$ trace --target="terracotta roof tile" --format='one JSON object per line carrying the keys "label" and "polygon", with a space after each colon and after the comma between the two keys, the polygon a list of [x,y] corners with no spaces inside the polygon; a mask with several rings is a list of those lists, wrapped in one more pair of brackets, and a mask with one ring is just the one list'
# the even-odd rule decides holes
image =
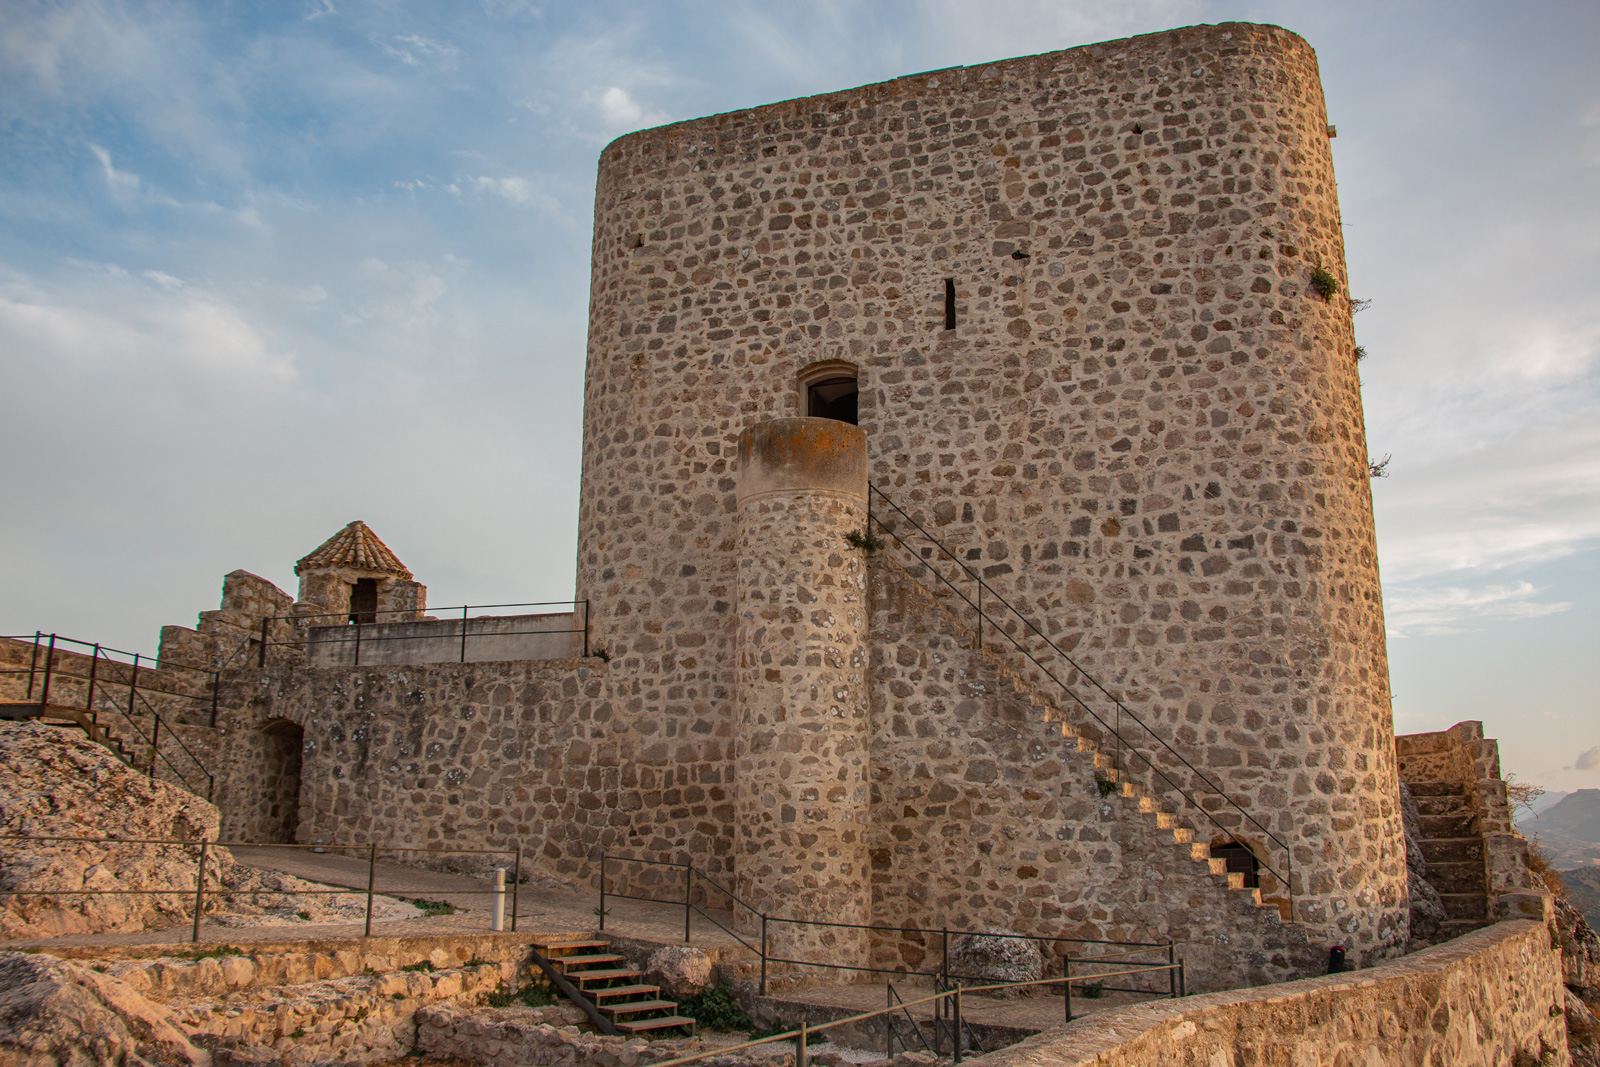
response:
{"label": "terracotta roof tile", "polygon": [[364,522],[358,520],[348,524],[311,553],[299,560],[294,568],[297,575],[307,568],[321,569],[346,567],[380,572],[408,580],[413,578],[412,574]]}

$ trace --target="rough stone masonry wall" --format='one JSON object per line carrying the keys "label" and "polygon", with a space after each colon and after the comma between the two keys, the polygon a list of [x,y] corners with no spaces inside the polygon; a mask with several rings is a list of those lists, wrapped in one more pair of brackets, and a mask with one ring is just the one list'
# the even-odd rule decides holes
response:
{"label": "rough stone masonry wall", "polygon": [[[1371,957],[1398,949],[1405,935],[1405,868],[1364,433],[1326,117],[1313,51],[1297,36],[1273,27],[1233,24],[1187,29],[895,81],[627,135],[603,152],[597,189],[577,593],[592,602],[598,644],[663,722],[725,721],[731,713],[735,439],[751,423],[799,413],[798,372],[818,360],[842,359],[858,366],[873,478],[1159,730],[1295,846],[1297,915],[1314,935]],[[956,284],[958,327],[943,331],[944,279]],[[1319,264],[1340,283],[1328,302],[1308,287]]]}
{"label": "rough stone masonry wall", "polygon": [[1560,957],[1544,924],[1518,920],[1500,924],[1372,969],[1249,990],[1167,1000],[1100,1012],[1064,1030],[1051,1031],[971,1061],[977,1067],[1229,1067],[1247,1064],[1383,1065],[1387,1067],[1535,1067],[1568,1063]]}
{"label": "rough stone masonry wall", "polygon": [[693,739],[645,709],[634,687],[594,659],[346,668],[276,668],[225,673],[221,748],[227,761],[218,801],[225,835],[259,841],[273,826],[262,805],[271,792],[264,725],[285,719],[305,729],[297,841],[310,842],[524,849],[524,865],[563,877],[587,880],[597,871],[599,851],[724,856],[732,846],[732,805],[726,737],[708,720]]}

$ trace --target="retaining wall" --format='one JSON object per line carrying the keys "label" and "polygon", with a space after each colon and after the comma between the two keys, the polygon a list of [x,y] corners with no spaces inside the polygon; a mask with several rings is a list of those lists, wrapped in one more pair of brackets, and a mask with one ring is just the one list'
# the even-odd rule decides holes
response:
{"label": "retaining wall", "polygon": [[1519,920],[1500,924],[1372,969],[1253,989],[1154,1002],[1096,1014],[1087,1020],[970,1061],[976,1067],[1088,1067],[1231,1067],[1258,1064],[1418,1067],[1516,1067],[1568,1063],[1560,955],[1545,924]]}

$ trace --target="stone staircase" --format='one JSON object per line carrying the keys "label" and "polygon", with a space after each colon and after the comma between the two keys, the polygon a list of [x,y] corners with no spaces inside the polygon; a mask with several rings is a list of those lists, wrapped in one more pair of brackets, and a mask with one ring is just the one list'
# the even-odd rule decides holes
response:
{"label": "stone staircase", "polygon": [[1417,806],[1422,847],[1427,864],[1427,880],[1440,893],[1448,919],[1441,924],[1440,939],[1449,939],[1491,924],[1483,842],[1478,819],[1461,783],[1454,781],[1419,781],[1408,783]]}
{"label": "stone staircase", "polygon": [[540,941],[531,944],[571,986],[578,995],[585,998],[621,1035],[634,1036],[656,1034],[663,1030],[680,1029],[687,1036],[693,1036],[695,1020],[678,1014],[678,1002],[661,997],[661,987],[641,982],[644,974],[628,962],[625,956],[610,951],[611,943],[603,939]]}
{"label": "stone staircase", "polygon": [[[873,565],[886,567],[882,577],[896,585],[895,595],[905,597],[905,610],[922,612],[936,620],[919,639],[946,638],[965,650],[972,667],[968,691],[983,691],[992,715],[1010,698],[1026,703],[1030,722],[1003,723],[1031,744],[1041,725],[1066,753],[1091,764],[1105,802],[1118,801],[1116,819],[1142,822],[1146,833],[1136,835],[1140,840],[1166,843],[1188,863],[1205,888],[1195,900],[1212,899],[1208,912],[1220,907],[1232,916],[1228,941],[1240,946],[1255,939],[1261,946],[1253,956],[1274,961],[1251,981],[1275,981],[1319,972],[1325,960],[1307,944],[1304,928],[1290,921],[1288,895],[1264,866],[1259,871],[1260,886],[1247,886],[1247,873],[1228,870],[1228,859],[1214,855],[1186,814],[1172,810],[1172,802],[1153,791],[1125,768],[1140,765],[1125,754],[1120,768],[1115,757],[1117,738],[1086,717],[1072,717],[1021,672],[1016,651],[991,632],[980,651],[976,633],[928,588],[931,580],[916,576],[880,555]],[[1203,989],[1206,983],[1191,969],[1190,990]],[[1281,867],[1281,857],[1268,860]]]}

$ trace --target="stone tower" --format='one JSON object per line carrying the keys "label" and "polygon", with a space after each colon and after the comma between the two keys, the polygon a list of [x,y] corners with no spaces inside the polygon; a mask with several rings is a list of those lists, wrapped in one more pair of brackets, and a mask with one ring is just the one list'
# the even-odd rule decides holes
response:
{"label": "stone tower", "polygon": [[[1149,935],[1167,913],[1212,914],[1138,859],[1148,847],[1111,812],[1093,833],[1075,812],[1112,811],[1073,792],[1024,817],[1021,797],[1048,786],[1044,755],[978,761],[971,721],[996,715],[992,688],[973,687],[986,662],[1032,692],[1064,736],[1109,738],[1120,707],[1149,727],[1109,776],[1119,791],[1139,787],[1193,830],[1195,850],[1237,848],[1292,883],[1262,874],[1261,895],[1288,903],[1313,953],[1339,942],[1358,960],[1391,952],[1406,936],[1405,868],[1364,431],[1327,121],[1314,53],[1297,35],[1267,25],[1203,26],[893,81],[629,134],[604,150],[596,199],[577,592],[591,604],[593,637],[679,767],[735,766],[733,828],[661,804],[618,836],[659,857],[684,857],[757,893],[778,889],[750,850],[782,774],[762,762],[753,711],[790,700],[806,662],[772,679],[749,662],[759,623],[748,591],[780,580],[796,600],[833,566],[810,536],[832,521],[794,497],[787,531],[752,526],[748,442],[809,414],[856,421],[864,435],[869,480],[1076,663],[1062,678],[1087,703],[1081,708],[1026,663],[929,658],[932,623],[890,627],[886,595],[920,566],[894,544],[872,557],[869,730],[873,738],[870,879],[873,912],[936,923],[940,917]],[[817,906],[842,906],[843,835],[836,841],[771,841],[771,863],[818,867]],[[839,765],[839,809],[854,820],[854,771]],[[1206,935],[1228,945],[1235,920],[1218,910]],[[1183,808],[1211,782],[1228,802]],[[854,579],[852,558],[832,572],[841,589]],[[798,545],[791,569],[780,566],[785,537]]]}

